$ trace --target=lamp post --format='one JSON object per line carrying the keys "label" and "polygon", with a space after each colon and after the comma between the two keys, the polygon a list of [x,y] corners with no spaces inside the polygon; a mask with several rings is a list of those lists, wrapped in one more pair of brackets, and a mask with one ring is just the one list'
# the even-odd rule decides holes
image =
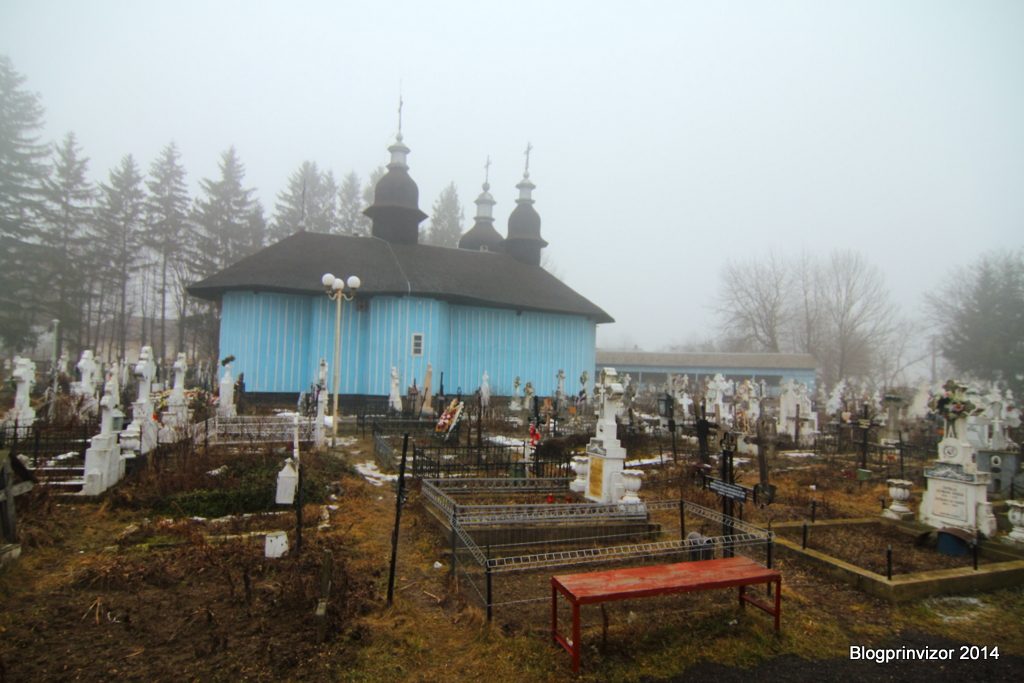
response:
{"label": "lamp post", "polygon": [[361,285],[360,277],[353,275],[344,280],[336,277],[330,273],[325,273],[322,277],[322,284],[329,299],[336,301],[336,313],[334,343],[333,380],[332,436],[331,441],[332,447],[336,445],[336,440],[338,420],[338,408],[340,357],[340,329],[341,307],[342,300],[352,301]]}

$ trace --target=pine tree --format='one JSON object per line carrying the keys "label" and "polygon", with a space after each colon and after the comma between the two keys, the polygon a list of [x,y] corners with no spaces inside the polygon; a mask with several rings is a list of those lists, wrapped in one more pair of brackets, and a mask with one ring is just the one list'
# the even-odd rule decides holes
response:
{"label": "pine tree", "polygon": [[958,371],[989,381],[1002,380],[1019,397],[1024,390],[1024,348],[1021,341],[1024,337],[1024,250],[986,253],[968,267],[961,268],[945,278],[945,284],[927,298],[933,319],[939,330],[938,348]]}
{"label": "pine tree", "polygon": [[173,263],[183,258],[189,240],[191,228],[188,214],[190,200],[186,183],[186,173],[180,162],[180,154],[175,144],[170,142],[151,166],[149,179],[146,183],[149,193],[146,204],[146,226],[145,243],[156,253],[159,272],[157,280],[157,303],[159,319],[159,342],[157,350],[159,359],[167,359],[166,323],[169,288],[183,283],[175,283]]}
{"label": "pine tree", "polygon": [[315,162],[306,161],[289,177],[287,189],[279,193],[271,235],[271,241],[277,241],[302,229],[312,232],[327,233],[336,233],[338,229],[338,186],[331,171],[320,172]]}
{"label": "pine tree", "polygon": [[24,89],[25,78],[16,72],[8,57],[0,55],[0,260],[4,264],[0,271],[0,342],[15,349],[30,345],[34,337],[32,327],[39,309],[39,293],[43,291],[40,265],[45,259],[45,251],[36,244],[37,228],[36,218],[41,207],[43,182],[47,175],[46,159],[47,147],[39,142],[38,132],[43,127],[43,109],[36,94]]}
{"label": "pine tree", "polygon": [[253,197],[254,189],[243,187],[245,171],[233,146],[222,154],[219,179],[204,179],[200,181],[200,188],[203,196],[196,201],[193,218],[199,231],[198,242],[199,249],[197,267],[199,276],[208,276],[236,262],[262,246],[262,235],[256,234],[261,222],[253,220],[254,209],[259,204]]}
{"label": "pine tree", "polygon": [[117,307],[115,328],[119,358],[125,358],[126,352],[129,309],[128,304],[128,284],[139,264],[143,242],[143,223],[145,207],[145,196],[142,176],[131,154],[124,156],[119,166],[110,172],[108,184],[102,184],[96,224],[96,237],[94,245],[100,263],[105,263],[104,274],[112,289]]}
{"label": "pine tree", "polygon": [[431,245],[456,248],[462,234],[463,211],[459,201],[455,184],[451,182],[441,193],[433,206],[430,226],[425,235],[425,242]]}
{"label": "pine tree", "polygon": [[55,319],[59,320],[57,346],[62,349],[64,338],[74,338],[74,352],[82,348],[83,323],[89,323],[82,315],[89,310],[89,293],[93,286],[86,256],[86,240],[93,215],[95,188],[87,178],[88,158],[83,156],[73,133],[69,132],[60,145],[53,149],[52,174],[44,183],[39,242],[47,250],[43,270],[50,285],[48,289],[55,298],[50,302],[49,311]]}
{"label": "pine tree", "polygon": [[[193,254],[191,278],[207,277],[263,247],[266,228],[262,205],[253,198],[254,190],[243,186],[245,172],[233,145],[221,155],[219,179],[203,179],[200,183],[201,197],[196,200],[192,218],[197,230]],[[217,309],[209,304],[195,304],[192,320],[194,333],[201,346],[200,352],[207,356],[216,352],[219,320]]]}
{"label": "pine tree", "polygon": [[368,235],[365,222],[365,218],[362,214],[360,183],[358,175],[354,172],[350,172],[345,176],[338,193],[338,224],[340,233],[350,235]]}

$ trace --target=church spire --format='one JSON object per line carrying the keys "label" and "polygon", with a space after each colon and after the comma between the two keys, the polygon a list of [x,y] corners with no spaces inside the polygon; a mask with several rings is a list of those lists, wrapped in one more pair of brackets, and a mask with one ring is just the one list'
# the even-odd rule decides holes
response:
{"label": "church spire", "polygon": [[387,166],[388,171],[377,183],[374,190],[374,203],[363,212],[372,220],[372,235],[391,242],[398,243],[414,244],[418,243],[419,225],[428,216],[418,208],[418,187],[408,173],[407,157],[411,150],[403,142],[401,114],[403,103],[400,96],[399,111],[399,125],[395,141],[388,149],[392,157]]}

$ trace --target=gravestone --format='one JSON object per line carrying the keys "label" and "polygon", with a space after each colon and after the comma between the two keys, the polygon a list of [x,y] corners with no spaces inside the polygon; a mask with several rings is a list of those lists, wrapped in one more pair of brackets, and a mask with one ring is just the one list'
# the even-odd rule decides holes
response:
{"label": "gravestone", "polygon": [[114,427],[114,419],[118,410],[118,397],[119,389],[116,370],[108,374],[104,387],[104,393],[99,402],[101,421],[99,434],[90,439],[90,447],[86,450],[84,470],[85,478],[83,495],[99,495],[112,486],[124,476],[124,462],[121,456],[121,449]]}
{"label": "gravestone", "polygon": [[520,377],[516,376],[513,381],[513,391],[509,406],[509,411],[516,413],[522,411],[522,404],[520,394]]}
{"label": "gravestone", "polygon": [[635,471],[624,471],[626,451],[617,438],[616,416],[621,408],[625,391],[614,368],[604,368],[595,390],[597,395],[598,417],[595,436],[590,439],[586,449],[588,461],[585,497],[592,501],[605,504],[618,503],[636,509],[642,506],[636,493],[640,486],[640,480]]}
{"label": "gravestone", "polygon": [[796,442],[812,436],[818,431],[817,415],[813,412],[811,402],[805,385],[792,379],[783,385],[779,400],[778,433],[787,434]]}
{"label": "gravestone", "polygon": [[534,402],[535,392],[531,381],[526,381],[524,388],[524,392],[522,410],[529,412],[534,408]]}
{"label": "gravestone", "polygon": [[13,409],[8,413],[6,421],[12,424],[16,423],[20,427],[29,427],[33,425],[37,414],[31,404],[30,396],[31,390],[35,383],[35,377],[36,369],[35,364],[31,359],[15,356],[12,378],[15,383],[16,391]]}
{"label": "gravestone", "polygon": [[925,469],[926,489],[918,514],[919,521],[937,528],[952,527],[971,532],[979,531],[989,537],[996,532],[996,521],[987,497],[987,489],[991,475],[978,469],[975,447],[967,440],[966,416],[977,409],[967,397],[967,387],[951,380],[944,387],[944,392],[933,400],[933,409],[945,418],[945,437],[938,443],[938,460],[932,467]]}
{"label": "gravestone", "polygon": [[219,383],[219,394],[217,406],[217,417],[224,418],[235,417],[237,414],[234,397],[234,391],[235,383],[231,373],[231,363],[224,364],[224,373]]}
{"label": "gravestone", "polygon": [[420,409],[420,415],[425,416],[432,417],[434,410],[432,403],[433,399],[432,390],[432,364],[428,362],[424,379],[422,405]]}
{"label": "gravestone", "polygon": [[393,366],[391,369],[390,378],[389,409],[399,414],[403,413],[403,406],[400,388],[400,381],[397,368]]}
{"label": "gravestone", "polygon": [[881,443],[890,445],[898,443],[900,438],[900,409],[902,404],[902,400],[900,396],[892,394],[886,394],[883,399],[883,405],[885,409],[885,421],[881,436]]}
{"label": "gravestone", "polygon": [[156,369],[152,356],[151,346],[143,346],[134,370],[138,385],[137,399],[133,404],[133,419],[121,434],[121,442],[122,450],[145,454],[155,448],[158,435],[158,424],[154,418],[154,409],[151,397],[151,389]]}
{"label": "gravestone", "polygon": [[73,396],[82,396],[91,398],[95,397],[96,391],[96,385],[100,378],[100,371],[99,364],[95,361],[93,351],[88,349],[83,351],[80,359],[76,366],[80,374],[80,380],[71,384],[70,391]]}
{"label": "gravestone", "polygon": [[491,390],[488,373],[484,370],[482,377],[480,389],[480,402],[482,409],[488,409],[489,407],[491,396]]}
{"label": "gravestone", "polygon": [[[184,384],[188,366],[185,353],[179,352],[172,367],[174,374],[173,387],[167,401],[167,408],[163,416],[163,422],[165,429],[174,430],[184,427],[189,423],[190,419],[185,393]],[[168,437],[174,437],[169,432]]]}

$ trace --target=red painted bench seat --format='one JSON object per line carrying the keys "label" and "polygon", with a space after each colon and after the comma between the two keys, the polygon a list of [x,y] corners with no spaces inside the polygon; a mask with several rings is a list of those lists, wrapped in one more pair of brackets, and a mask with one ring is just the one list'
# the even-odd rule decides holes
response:
{"label": "red painted bench seat", "polygon": [[[781,604],[781,572],[763,566],[746,557],[737,557],[626,568],[584,573],[553,576],[551,580],[552,592],[552,638],[572,655],[573,671],[578,673],[580,656],[580,607],[584,605],[685,592],[738,587],[740,607],[749,603],[772,615],[776,632],[780,630]],[[571,604],[573,621],[571,640],[558,632],[557,600],[561,593]],[[746,595],[745,586],[775,583],[773,607]]]}

